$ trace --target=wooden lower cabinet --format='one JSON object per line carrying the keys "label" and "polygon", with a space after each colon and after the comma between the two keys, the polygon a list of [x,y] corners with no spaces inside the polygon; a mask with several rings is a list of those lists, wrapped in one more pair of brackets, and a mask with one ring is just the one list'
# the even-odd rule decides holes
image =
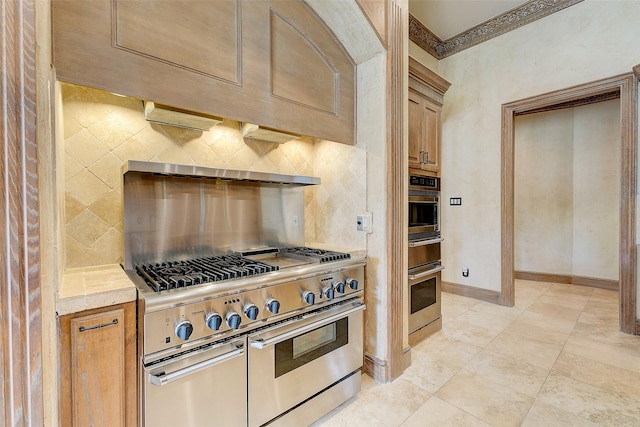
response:
{"label": "wooden lower cabinet", "polygon": [[59,317],[60,357],[60,425],[81,427],[98,426],[118,427],[135,426],[137,422],[136,347],[135,302],[131,302],[67,315]]}

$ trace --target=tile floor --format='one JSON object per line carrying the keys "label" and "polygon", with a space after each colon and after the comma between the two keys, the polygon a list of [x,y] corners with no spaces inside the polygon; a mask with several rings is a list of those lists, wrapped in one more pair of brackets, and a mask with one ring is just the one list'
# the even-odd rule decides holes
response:
{"label": "tile floor", "polygon": [[640,426],[640,337],[618,333],[618,292],[578,286],[527,281],[516,281],[516,307],[507,308],[456,295],[442,293],[443,329],[412,348],[412,365],[394,383],[381,385],[364,375],[362,392],[314,424],[313,427],[356,427],[495,426]]}

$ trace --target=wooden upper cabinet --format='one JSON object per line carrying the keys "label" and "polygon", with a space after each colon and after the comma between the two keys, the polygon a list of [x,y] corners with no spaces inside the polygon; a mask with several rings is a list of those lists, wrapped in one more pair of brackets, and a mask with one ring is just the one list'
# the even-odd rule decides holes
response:
{"label": "wooden upper cabinet", "polygon": [[355,144],[355,63],[317,15],[301,0],[274,1],[228,0],[206,1],[174,0],[52,0],[54,66],[59,80],[106,90],[164,104],[324,139],[351,144]]}
{"label": "wooden upper cabinet", "polygon": [[409,168],[424,171],[432,175],[438,175],[440,171],[441,119],[441,114],[444,95],[450,84],[445,80],[412,58],[409,58],[409,68],[408,125],[408,139],[408,160]]}

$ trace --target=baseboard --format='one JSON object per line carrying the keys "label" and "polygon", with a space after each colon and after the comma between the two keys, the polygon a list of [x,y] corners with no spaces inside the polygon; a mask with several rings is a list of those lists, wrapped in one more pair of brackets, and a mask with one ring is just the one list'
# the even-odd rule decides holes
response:
{"label": "baseboard", "polygon": [[619,281],[615,280],[603,279],[580,276],[566,275],[520,271],[514,271],[514,279],[529,280],[542,282],[568,284],[598,288],[602,289],[618,291],[619,289]]}
{"label": "baseboard", "polygon": [[442,291],[445,292],[472,298],[491,303],[497,304],[501,304],[501,292],[483,289],[465,285],[449,282],[442,281]]}
{"label": "baseboard", "polygon": [[553,283],[567,284],[571,284],[572,276],[546,273],[542,273],[523,271],[514,271],[514,279],[535,281]]}
{"label": "baseboard", "polygon": [[364,364],[363,368],[365,372],[375,380],[380,383],[385,383],[389,382],[389,366],[386,362],[371,355],[365,354],[364,357]]}

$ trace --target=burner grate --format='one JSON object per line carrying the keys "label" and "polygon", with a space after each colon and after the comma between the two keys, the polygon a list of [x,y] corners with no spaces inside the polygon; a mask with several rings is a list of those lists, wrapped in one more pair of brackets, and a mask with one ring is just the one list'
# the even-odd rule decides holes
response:
{"label": "burner grate", "polygon": [[317,262],[322,263],[332,262],[346,259],[350,259],[350,254],[339,252],[306,247],[291,247],[280,249],[280,252],[285,256],[289,256],[304,259],[311,259]]}
{"label": "burner grate", "polygon": [[135,270],[155,292],[192,286],[201,284],[259,275],[278,270],[277,266],[270,265],[257,261],[245,258],[239,255],[221,255],[182,261],[171,261],[159,263],[138,265]]}

